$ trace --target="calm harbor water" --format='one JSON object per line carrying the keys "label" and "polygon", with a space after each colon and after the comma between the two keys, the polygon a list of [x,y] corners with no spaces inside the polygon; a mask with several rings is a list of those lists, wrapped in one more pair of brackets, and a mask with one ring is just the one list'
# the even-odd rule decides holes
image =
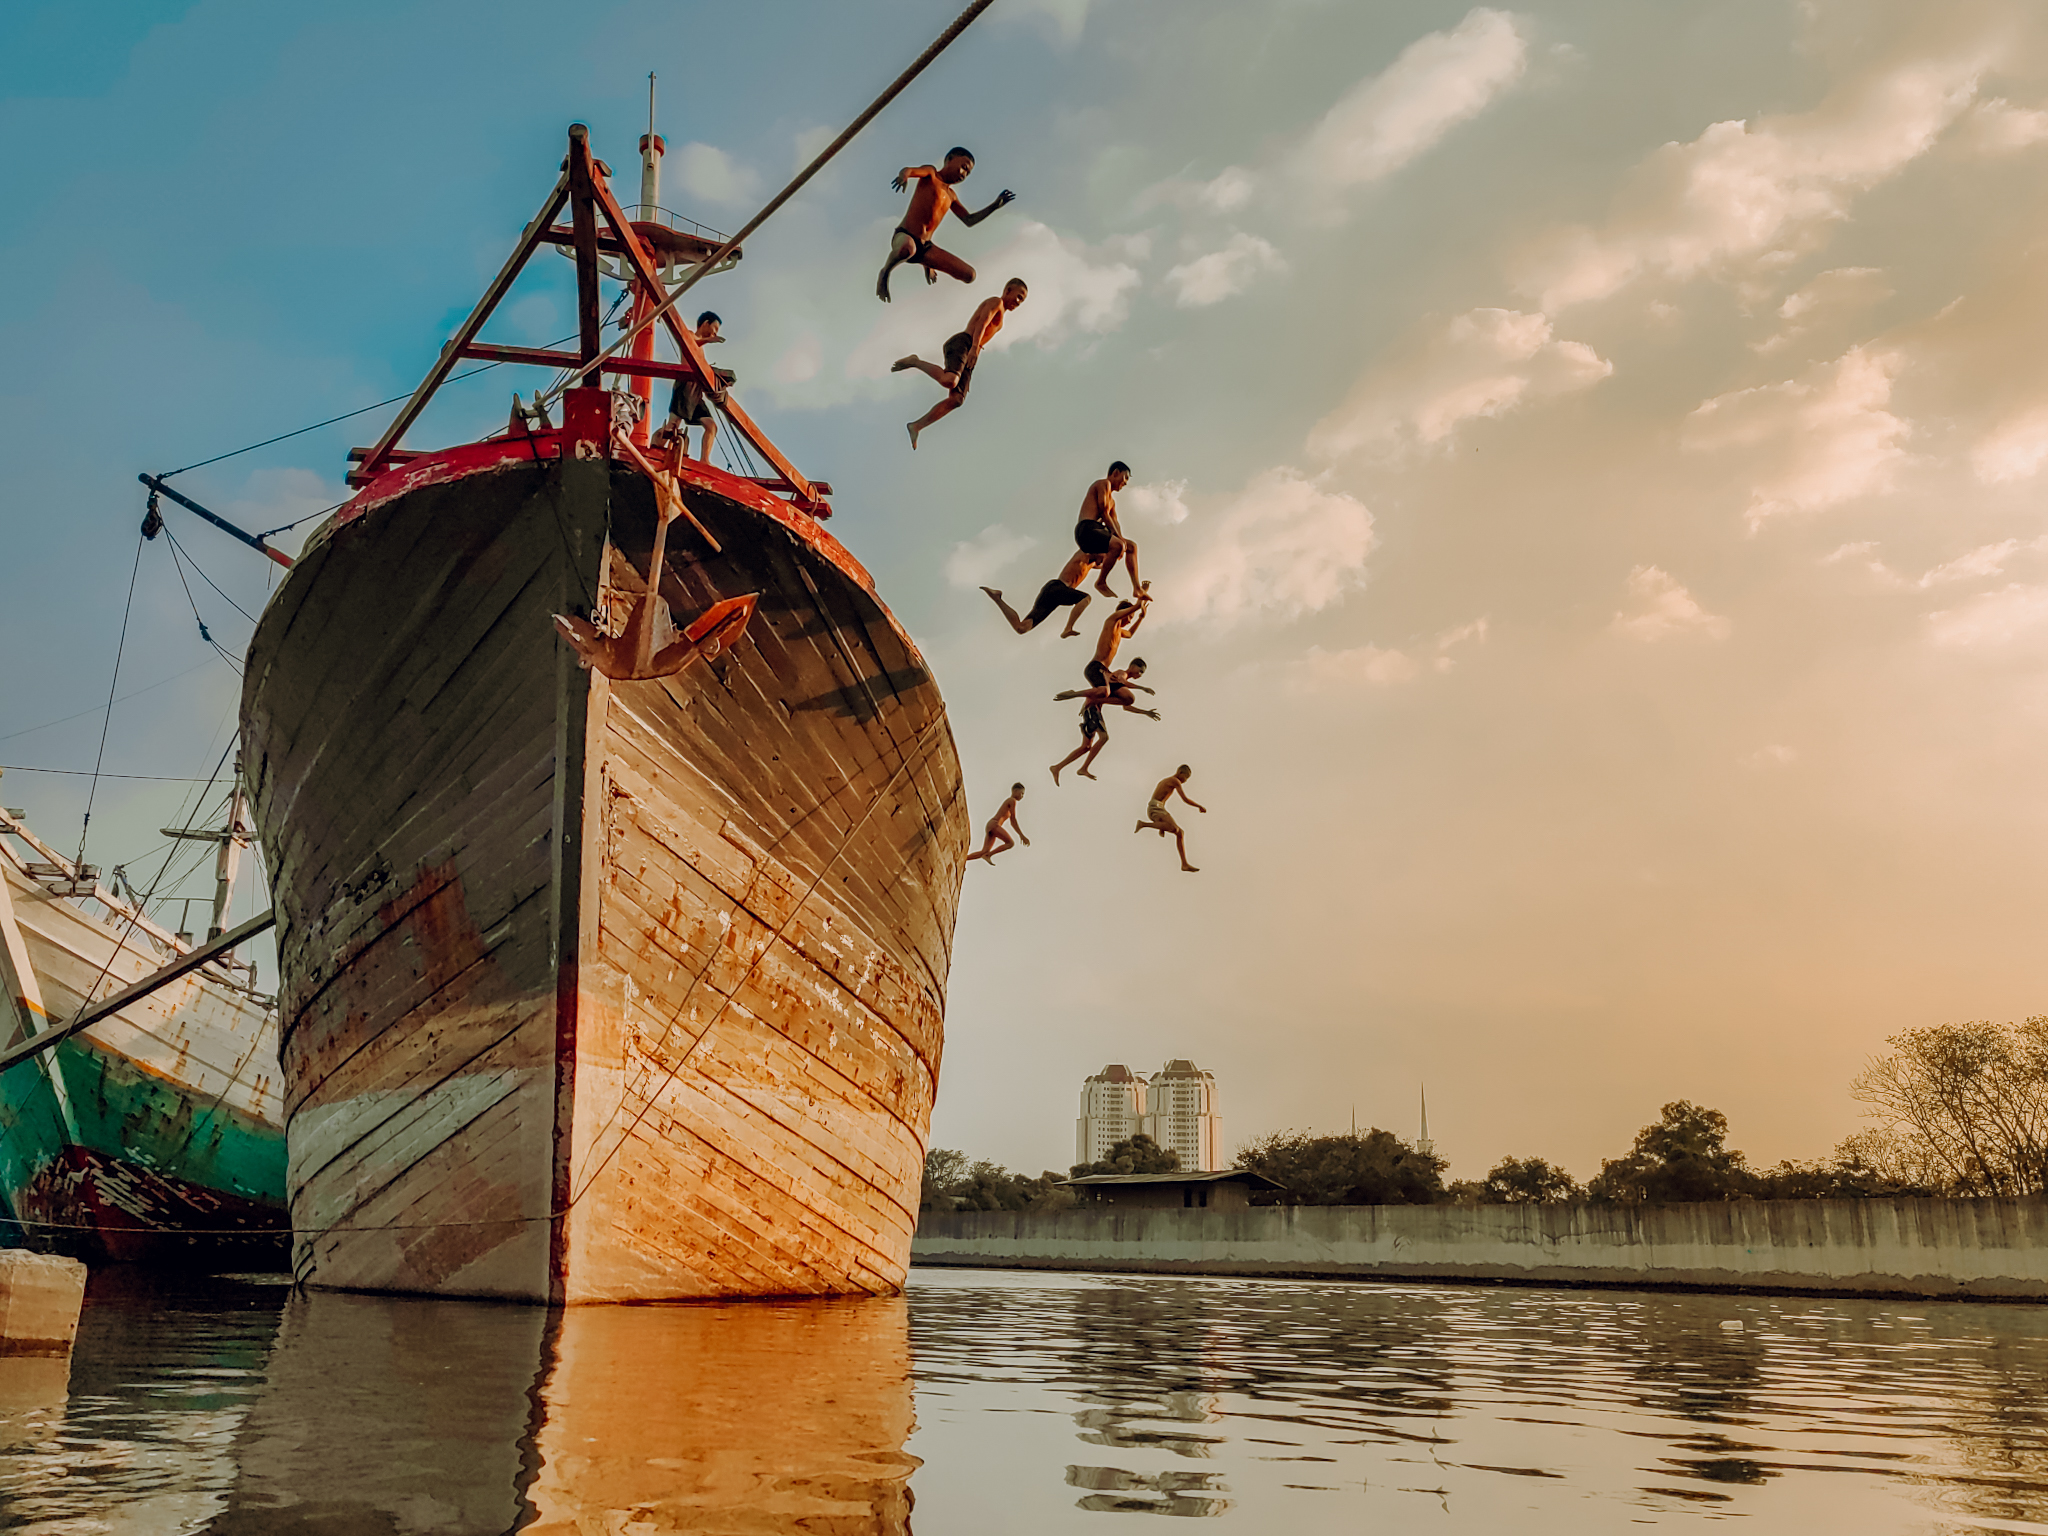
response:
{"label": "calm harbor water", "polygon": [[97,1276],[72,1361],[0,1360],[0,1527],[44,1533],[575,1533],[1030,1533],[1116,1530],[1118,1515],[1181,1516],[1257,1532],[1597,1532],[1740,1518],[1752,1532],[2048,1532],[2048,1309],[1808,1299],[916,1271],[907,1297],[885,1301],[586,1309],[555,1317],[516,1307],[324,1294],[297,1296],[265,1277],[162,1290]]}

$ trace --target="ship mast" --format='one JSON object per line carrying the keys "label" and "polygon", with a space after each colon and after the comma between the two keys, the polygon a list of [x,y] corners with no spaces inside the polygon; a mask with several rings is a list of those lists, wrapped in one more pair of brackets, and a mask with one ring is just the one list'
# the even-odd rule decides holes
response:
{"label": "ship mast", "polygon": [[[237,756],[225,823],[220,829],[204,831],[185,829],[161,828],[162,835],[177,840],[213,842],[219,844],[216,859],[216,886],[207,938],[208,944],[218,939],[226,932],[225,920],[237,880],[242,854],[251,839],[247,818],[247,803],[241,759]],[[239,966],[230,953],[223,963],[229,966]]]}
{"label": "ship mast", "polygon": [[[648,128],[639,143],[641,159],[640,205],[636,211],[639,222],[658,222],[660,215],[660,171],[666,143],[655,133],[655,72],[649,71]],[[654,360],[655,327],[641,325],[667,295],[653,290],[638,272],[630,272],[634,300],[625,325],[639,328],[633,338],[631,355],[636,361],[645,362]],[[649,440],[653,414],[654,380],[649,375],[632,375],[629,389],[643,401],[643,413],[631,433],[634,443],[645,447]]]}

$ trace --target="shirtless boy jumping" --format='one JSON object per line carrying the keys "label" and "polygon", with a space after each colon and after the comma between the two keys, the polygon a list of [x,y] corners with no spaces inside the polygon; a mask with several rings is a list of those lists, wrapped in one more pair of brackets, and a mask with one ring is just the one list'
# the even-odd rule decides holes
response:
{"label": "shirtless boy jumping", "polygon": [[892,232],[891,251],[878,279],[877,296],[884,302],[890,302],[889,281],[892,270],[904,262],[925,268],[927,283],[936,283],[940,271],[965,283],[975,280],[975,269],[951,253],[930,243],[948,210],[970,228],[1016,198],[1013,192],[1005,188],[988,207],[978,212],[968,212],[953,189],[974,170],[974,156],[964,148],[952,148],[938,168],[928,165],[903,168],[892,182],[893,189],[902,193],[913,179],[919,182],[902,223]]}
{"label": "shirtless boy jumping", "polygon": [[1093,779],[1092,764],[1108,740],[1108,732],[1102,710],[1106,704],[1115,704],[1128,711],[1159,720],[1158,710],[1136,706],[1134,691],[1154,692],[1135,681],[1147,671],[1143,658],[1135,658],[1129,668],[1105,673],[1105,682],[1084,690],[1068,690],[1055,695],[1056,701],[1078,698],[1084,700],[1080,720],[1082,745],[1049,769],[1057,786],[1061,770],[1078,758],[1084,758],[1076,774]]}
{"label": "shirtless boy jumping", "polygon": [[1071,611],[1060,638],[1072,638],[1077,632],[1077,622],[1092,599],[1079,586],[1089,568],[1089,557],[1077,551],[1069,560],[1058,576],[1043,585],[1028,613],[1021,616],[1005,601],[1001,590],[986,586],[981,588],[996,604],[1014,631],[1021,635],[1029,632],[1061,607],[1069,607]]}
{"label": "shirtless boy jumping", "polygon": [[914,451],[920,432],[964,404],[972,374],[982,349],[1002,327],[1005,314],[1023,304],[1029,291],[1021,277],[1008,280],[1000,297],[986,298],[976,307],[965,330],[954,334],[943,345],[943,366],[927,363],[915,354],[898,359],[890,366],[893,373],[917,368],[947,388],[948,394],[921,418],[906,425]]}
{"label": "shirtless boy jumping", "polygon": [[1132,473],[1128,465],[1118,460],[1109,467],[1106,477],[1093,482],[1084,497],[1074,535],[1077,548],[1102,563],[1095,584],[1096,590],[1108,596],[1116,596],[1106,581],[1120,559],[1125,562],[1135,597],[1144,595],[1145,586],[1138,577],[1136,542],[1123,536],[1116,512],[1115,497],[1129,482]]}
{"label": "shirtless boy jumping", "polygon": [[1005,829],[1005,822],[1015,828],[1024,845],[1029,847],[1030,839],[1023,833],[1016,815],[1017,804],[1025,794],[1025,785],[1016,783],[997,813],[985,826],[985,842],[981,849],[968,855],[968,861],[983,859],[991,863],[996,855],[1015,846],[1015,842]]}
{"label": "shirtless boy jumping", "polygon": [[1191,776],[1191,767],[1181,764],[1173,775],[1161,780],[1155,789],[1147,807],[1147,819],[1139,821],[1134,828],[1134,833],[1150,829],[1155,830],[1163,837],[1170,832],[1174,836],[1181,863],[1183,872],[1200,872],[1187,861],[1184,843],[1184,833],[1167,808],[1167,803],[1175,793],[1197,810],[1206,814],[1206,808],[1185,794],[1185,783]]}
{"label": "shirtless boy jumping", "polygon": [[1084,675],[1091,686],[1106,686],[1110,675],[1109,669],[1123,640],[1135,634],[1149,610],[1150,594],[1141,594],[1137,601],[1123,600],[1103,623],[1093,658],[1084,666]]}

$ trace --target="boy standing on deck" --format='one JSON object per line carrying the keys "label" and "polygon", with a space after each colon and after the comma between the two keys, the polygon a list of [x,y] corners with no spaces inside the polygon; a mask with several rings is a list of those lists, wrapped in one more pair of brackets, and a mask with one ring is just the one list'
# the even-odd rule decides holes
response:
{"label": "boy standing on deck", "polygon": [[1023,833],[1016,814],[1017,805],[1025,793],[1025,785],[1017,782],[997,813],[985,826],[985,841],[981,849],[967,856],[968,860],[982,859],[992,863],[995,855],[1016,845],[1005,829],[1005,823],[1015,828],[1024,845],[1029,847],[1030,839]]}
{"label": "boy standing on deck", "polygon": [[985,299],[976,307],[966,329],[950,337],[943,346],[943,366],[927,363],[915,354],[900,358],[890,366],[893,373],[916,368],[946,387],[948,394],[921,418],[906,425],[914,451],[920,432],[964,404],[974,367],[983,348],[1002,327],[1005,314],[1023,304],[1029,290],[1021,277],[1008,280],[1000,297]]}
{"label": "boy standing on deck", "polygon": [[1015,193],[1005,188],[988,207],[978,212],[968,212],[953,189],[974,170],[974,156],[964,148],[951,148],[939,168],[928,165],[903,168],[891,184],[900,193],[914,180],[919,182],[903,221],[892,233],[891,250],[878,278],[877,295],[884,302],[890,302],[889,281],[893,268],[905,263],[924,267],[928,283],[935,283],[941,271],[965,283],[975,280],[975,270],[957,256],[931,243],[933,236],[949,210],[964,224],[972,227],[1015,198]]}
{"label": "boy standing on deck", "polygon": [[[667,421],[656,441],[657,445],[664,439],[681,442],[681,457],[688,457],[688,431],[693,426],[701,428],[701,449],[698,458],[706,463],[719,426],[711,405],[723,402],[725,388],[735,381],[737,374],[723,368],[714,370],[720,387],[708,396],[699,380],[678,378],[672,391]],[[700,348],[722,342],[720,315],[707,310],[696,319],[695,338]]]}

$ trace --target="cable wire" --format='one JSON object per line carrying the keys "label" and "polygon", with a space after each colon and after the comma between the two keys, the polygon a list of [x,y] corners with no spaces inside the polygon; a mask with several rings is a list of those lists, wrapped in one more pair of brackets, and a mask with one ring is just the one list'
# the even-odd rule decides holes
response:
{"label": "cable wire", "polygon": [[105,714],[82,822],[78,855],[74,862],[81,870],[84,866],[90,819],[100,776],[121,663],[125,648],[125,638],[128,628],[143,542],[139,532],[128,586]]}

